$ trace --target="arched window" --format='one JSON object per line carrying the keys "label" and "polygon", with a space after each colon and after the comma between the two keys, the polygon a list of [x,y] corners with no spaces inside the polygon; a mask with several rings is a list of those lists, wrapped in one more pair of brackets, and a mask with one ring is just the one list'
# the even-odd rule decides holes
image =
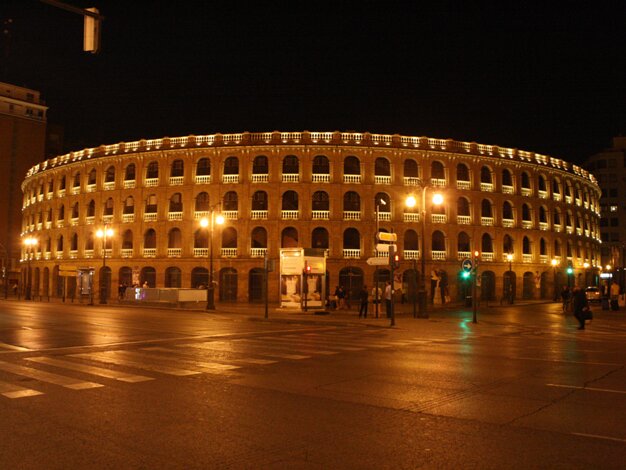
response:
{"label": "arched window", "polygon": [[522,252],[527,255],[530,254],[532,254],[531,248],[531,244],[530,239],[526,236],[524,236],[522,246],[523,250]]}
{"label": "arched window", "polygon": [[529,174],[525,171],[521,173],[521,187],[524,189],[531,189],[531,183]]}
{"label": "arched window", "polygon": [[417,233],[414,229],[410,229],[405,231],[404,238],[404,250],[408,250],[417,251],[419,250],[419,242]]}
{"label": "arched window", "polygon": [[524,203],[522,206],[522,220],[525,221],[531,221],[532,219],[531,210],[528,204]]}
{"label": "arched window", "polygon": [[183,160],[179,159],[173,161],[171,165],[170,176],[173,177],[183,177],[184,175],[184,164]]}
{"label": "arched window", "polygon": [[468,166],[464,163],[458,163],[456,169],[456,181],[470,182],[470,174]]}
{"label": "arched window", "polygon": [[209,280],[209,276],[208,269],[201,267],[197,267],[192,270],[191,275],[191,287],[195,289],[199,288],[200,286],[204,286],[204,287],[208,286]]}
{"label": "arched window", "polygon": [[555,208],[553,214],[553,221],[554,225],[560,226],[561,224],[561,212],[559,208]]}
{"label": "arched window", "polygon": [[470,210],[470,205],[469,200],[465,197],[459,197],[457,201],[457,215],[462,216],[469,216],[471,215]]}
{"label": "arched window", "polygon": [[159,170],[158,163],[157,161],[151,161],[148,165],[146,169],[146,178],[149,179],[153,179],[158,178],[159,174]]}
{"label": "arched window", "polygon": [[343,211],[360,211],[360,198],[359,194],[353,191],[349,191],[344,194],[343,201]]}
{"label": "arched window", "polygon": [[79,203],[77,202],[73,205],[72,210],[71,218],[73,219],[77,219],[79,216]]}
{"label": "arched window", "polygon": [[196,176],[209,176],[211,173],[211,169],[210,160],[207,158],[201,158],[197,161],[196,166]]}
{"label": "arched window", "polygon": [[57,220],[59,221],[63,221],[65,218],[65,213],[64,206],[65,205],[61,204],[58,210],[58,216]]}
{"label": "arched window", "polygon": [[458,236],[457,243],[457,251],[460,253],[467,253],[471,252],[471,244],[469,235],[465,232],[460,232]]}
{"label": "arched window", "polygon": [[94,234],[93,232],[89,232],[87,235],[85,243],[85,250],[94,250]]}
{"label": "arched window", "polygon": [[195,203],[195,211],[198,212],[208,211],[210,206],[209,203],[209,196],[207,192],[201,192],[196,196]]}
{"label": "arched window", "polygon": [[374,206],[378,205],[378,213],[389,213],[392,211],[391,206],[391,200],[389,195],[385,193],[380,192],[375,195],[374,202]]}
{"label": "arched window", "polygon": [[81,185],[81,177],[80,172],[76,172],[78,173],[75,173],[73,181],[73,187],[75,188],[79,188]]}
{"label": "arched window", "polygon": [[66,188],[66,176],[64,175],[62,175],[59,180],[59,184],[58,186],[59,190],[65,190]]}
{"label": "arched window", "polygon": [[288,210],[293,211],[298,210],[298,194],[294,191],[286,191],[282,196],[282,210]]}
{"label": "arched window", "polygon": [[442,231],[437,230],[432,233],[432,237],[431,246],[433,251],[439,251],[446,252],[445,237]]}
{"label": "arched window", "polygon": [[194,243],[193,248],[209,248],[209,235],[207,230],[203,229],[199,229],[194,232]]}
{"label": "arched window", "polygon": [[105,203],[104,207],[104,211],[103,215],[106,216],[112,216],[114,212],[114,203],[113,198],[108,198]]}
{"label": "arched window", "polygon": [[122,249],[132,249],[133,247],[133,235],[132,231],[129,229],[123,232],[122,241]]}
{"label": "arched window", "polygon": [[88,175],[88,182],[87,180],[88,185],[96,185],[97,173],[95,169],[91,169]]}
{"label": "arched window", "polygon": [[265,175],[269,174],[269,168],[268,159],[266,155],[260,155],[255,157],[253,162],[252,169],[252,173],[256,175]]}
{"label": "arched window", "polygon": [[156,213],[157,211],[157,196],[154,194],[152,194],[148,196],[146,200],[145,213]]}
{"label": "arched window", "polygon": [[491,237],[488,233],[484,233],[481,238],[481,252],[484,253],[493,253],[493,241]]}
{"label": "arched window", "polygon": [[71,238],[70,245],[70,249],[71,251],[75,251],[78,250],[78,235],[77,233],[73,233]]}
{"label": "arched window", "polygon": [[312,174],[319,174],[326,175],[330,173],[330,166],[328,158],[324,155],[318,155],[314,157],[312,167]]}
{"label": "arched window", "polygon": [[343,249],[360,249],[360,234],[358,230],[354,228],[349,228],[344,231],[343,236]]}
{"label": "arched window", "polygon": [[250,240],[251,244],[251,248],[267,248],[267,230],[263,227],[255,227],[252,231]]}
{"label": "arched window", "polygon": [[354,156],[349,156],[344,159],[344,175],[360,175],[361,173],[360,166],[360,162],[358,158]]}
{"label": "arched window", "polygon": [[177,267],[168,267],[165,271],[165,288],[180,288],[182,285],[182,277],[181,270]]}
{"label": "arched window", "polygon": [[90,201],[87,208],[87,217],[95,217],[95,202],[94,200],[90,200]]}
{"label": "arched window", "polygon": [[105,176],[105,183],[110,183],[115,181],[115,167],[113,166],[109,166],[106,171]]}
{"label": "arched window", "polygon": [[153,267],[147,266],[143,267],[140,273],[140,285],[142,286],[145,284],[147,284],[149,288],[156,288],[156,269]]}
{"label": "arched window", "polygon": [[539,175],[538,178],[538,190],[540,191],[544,191],[544,193],[547,189],[546,180],[544,176],[543,175]]}
{"label": "arched window", "polygon": [[312,211],[329,211],[329,198],[328,194],[324,191],[317,191],[313,194],[312,201]]}
{"label": "arched window", "polygon": [[553,194],[559,194],[560,196],[560,187],[559,180],[556,178],[555,177],[552,181],[552,190]]}
{"label": "arched window", "polygon": [[547,247],[545,239],[543,238],[544,237],[540,238],[540,255],[542,256],[546,256],[547,254]]}
{"label": "arched window", "polygon": [[404,178],[418,178],[419,176],[419,172],[418,165],[416,161],[412,159],[406,159],[404,162],[403,168],[404,172]]}
{"label": "arched window", "polygon": [[287,227],[281,231],[281,248],[293,248],[298,247],[298,234],[297,230],[293,227]]}
{"label": "arched window", "polygon": [[222,248],[237,248],[237,230],[233,227],[227,227],[222,230],[221,239],[222,237]]}
{"label": "arched window", "polygon": [[125,181],[135,181],[136,167],[134,163],[130,163],[132,164],[127,165],[125,169],[125,175],[124,177]]}
{"label": "arched window", "polygon": [[483,183],[488,183],[488,184],[492,183],[492,174],[491,170],[487,166],[483,166],[482,168],[481,166],[480,177],[480,182]]}
{"label": "arched window", "polygon": [[502,185],[512,187],[513,185],[513,179],[512,174],[510,170],[506,168],[502,170]]}
{"label": "arched window", "polygon": [[224,175],[238,175],[239,173],[239,160],[237,157],[231,156],[224,161]]}
{"label": "arched window", "polygon": [[63,235],[59,235],[59,236],[57,239],[57,245],[56,250],[58,253],[62,253],[64,249],[64,242]]}
{"label": "arched window", "polygon": [[312,232],[312,247],[314,248],[325,249],[329,249],[329,237],[328,232],[325,228],[321,227],[316,227]]}
{"label": "arched window", "polygon": [[556,239],[554,242],[554,256],[561,256],[561,244],[560,240]]}
{"label": "arched window", "polygon": [[391,176],[391,172],[389,160],[385,158],[380,157],[375,159],[375,176]]}
{"label": "arched window", "polygon": [[539,222],[543,223],[547,223],[547,212],[545,206],[540,206],[539,209]]}
{"label": "arched window", "polygon": [[299,161],[297,157],[293,155],[288,155],[283,158],[282,173],[285,174],[299,174]]}
{"label": "arched window", "polygon": [[168,248],[182,248],[182,234],[180,229],[178,228],[173,228],[169,231],[168,236]]}
{"label": "arched window", "polygon": [[182,212],[183,210],[183,206],[182,197],[181,193],[175,193],[170,197],[169,204],[169,212]]}
{"label": "arched window", "polygon": [[491,202],[487,199],[483,199],[481,202],[481,217],[489,218],[493,217],[492,206]]}
{"label": "arched window", "polygon": [[150,228],[145,232],[144,237],[144,248],[156,248],[156,232],[154,229]]}
{"label": "arched window", "polygon": [[253,194],[252,201],[252,211],[264,211],[268,210],[268,197],[266,191],[257,191]]}
{"label": "arched window", "polygon": [[431,177],[432,179],[436,179],[445,180],[445,169],[443,164],[439,161],[433,161],[431,164]]}
{"label": "arched window", "polygon": [[134,214],[135,209],[134,204],[134,200],[133,196],[129,196],[125,199],[124,203],[123,214]]}
{"label": "arched window", "polygon": [[513,240],[510,235],[506,234],[505,234],[503,238],[503,253],[509,254],[513,254],[514,252],[514,247]]}
{"label": "arched window", "polygon": [[225,193],[223,201],[223,211],[238,211],[238,194],[234,191],[229,191]]}

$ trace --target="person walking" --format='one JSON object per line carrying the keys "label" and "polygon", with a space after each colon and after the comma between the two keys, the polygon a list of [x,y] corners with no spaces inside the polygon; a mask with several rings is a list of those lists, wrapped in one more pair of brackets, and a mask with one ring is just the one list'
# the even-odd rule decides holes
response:
{"label": "person walking", "polygon": [[337,310],[341,310],[345,308],[345,292],[343,288],[344,287],[340,285],[337,289],[335,293],[337,297],[338,306]]}
{"label": "person walking", "polygon": [[585,318],[586,314],[589,310],[589,306],[585,291],[585,290],[579,287],[574,288],[574,293],[572,299],[574,315],[577,319],[579,323],[578,330],[585,330]]}
{"label": "person walking", "polygon": [[613,280],[613,281],[610,287],[610,304],[611,310],[615,311],[619,310],[619,301],[620,287],[617,281],[618,280]]}
{"label": "person walking", "polygon": [[567,312],[569,304],[570,298],[570,291],[568,286],[563,286],[562,291],[561,289],[562,309],[563,313]]}
{"label": "person walking", "polygon": [[386,310],[386,314],[387,318],[391,318],[392,298],[392,290],[390,281],[388,281],[387,280],[384,294]]}
{"label": "person walking", "polygon": [[367,318],[369,297],[366,284],[365,286],[364,284],[359,295],[360,301],[359,318],[364,317],[362,318]]}

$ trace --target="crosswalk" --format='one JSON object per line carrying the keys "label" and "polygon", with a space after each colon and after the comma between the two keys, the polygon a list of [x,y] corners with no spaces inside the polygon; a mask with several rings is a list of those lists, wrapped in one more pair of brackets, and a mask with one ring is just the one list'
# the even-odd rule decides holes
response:
{"label": "crosswalk", "polygon": [[132,348],[81,352],[67,351],[66,353],[55,351],[53,355],[39,354],[17,357],[13,360],[0,360],[0,396],[10,399],[34,397],[48,393],[49,386],[59,390],[67,389],[76,391],[100,388],[122,383],[137,384],[165,377],[181,378],[206,374],[228,377],[243,373],[251,368],[269,367],[286,362],[298,362],[373,349],[392,348],[423,344],[424,339],[394,340],[385,333],[346,329],[329,329],[322,331],[259,335],[245,337],[190,340],[157,345],[136,345]]}

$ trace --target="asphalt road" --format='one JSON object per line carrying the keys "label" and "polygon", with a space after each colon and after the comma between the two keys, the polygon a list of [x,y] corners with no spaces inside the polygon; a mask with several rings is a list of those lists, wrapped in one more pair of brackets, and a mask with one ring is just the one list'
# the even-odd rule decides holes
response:
{"label": "asphalt road", "polygon": [[244,468],[320,468],[624,468],[626,460],[626,312],[598,312],[586,331],[577,331],[574,318],[562,314],[557,303],[481,309],[478,324],[472,324],[467,311],[444,311],[426,320],[399,316],[396,328],[388,328],[386,322],[363,324],[318,319],[314,322],[250,321],[245,315],[128,308],[0,301],[0,469],[143,468],[147,469]]}

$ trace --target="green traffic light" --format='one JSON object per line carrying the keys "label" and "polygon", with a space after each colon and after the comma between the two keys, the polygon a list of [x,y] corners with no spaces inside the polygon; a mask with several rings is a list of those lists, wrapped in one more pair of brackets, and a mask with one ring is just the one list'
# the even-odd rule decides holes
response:
{"label": "green traffic light", "polygon": [[465,280],[466,279],[470,277],[470,272],[466,271],[465,270],[462,274],[462,276]]}

